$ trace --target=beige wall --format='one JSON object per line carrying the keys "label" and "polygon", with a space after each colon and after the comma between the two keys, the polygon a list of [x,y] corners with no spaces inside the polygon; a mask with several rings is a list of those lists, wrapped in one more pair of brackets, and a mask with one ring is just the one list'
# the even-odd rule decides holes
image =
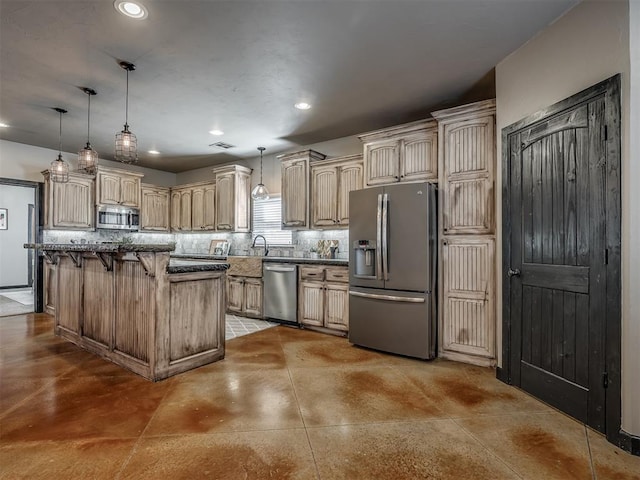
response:
{"label": "beige wall", "polygon": [[[263,158],[263,182],[270,193],[280,193],[281,187],[281,177],[280,162],[276,157],[281,154],[299,151],[309,149],[313,149],[330,157],[334,157],[362,153],[363,150],[361,141],[355,136],[350,136],[305,146],[300,146],[292,148],[284,152],[279,152],[276,154],[270,154],[269,150],[265,150]],[[206,178],[210,178],[212,167],[206,167],[200,169],[184,172],[177,175],[177,185],[202,181]],[[259,156],[252,158],[231,163],[233,163],[249,167],[253,169],[252,180],[252,188],[259,183],[260,175],[260,167]]]}
{"label": "beige wall", "polygon": [[[0,177],[39,182],[43,182],[42,171],[49,168],[51,162],[57,158],[58,151],[4,140],[0,140]],[[174,186],[176,178],[176,174],[132,165],[125,165],[121,163],[101,159],[100,164],[106,167],[119,168],[139,172],[144,174],[143,182],[163,186]],[[70,163],[70,170],[77,169],[77,153],[62,152],[64,160]]]}
{"label": "beige wall", "polygon": [[640,183],[640,0],[631,0],[629,20],[630,30],[630,94],[629,98],[630,118],[628,132],[635,132],[629,135],[629,154],[626,163],[623,159],[623,280],[623,345],[623,378],[622,382],[623,394],[623,418],[622,429],[640,436],[640,291],[640,228],[640,192],[637,187]]}
{"label": "beige wall", "polygon": [[[640,235],[637,228],[640,200],[640,195],[633,192],[631,185],[640,183],[637,163],[640,159],[640,152],[636,145],[633,160],[630,153],[630,88],[629,5],[627,0],[585,0],[519,49],[498,64],[496,68],[497,123],[498,139],[498,158],[501,165],[502,159],[500,132],[503,128],[524,117],[572,95],[617,73],[622,73],[622,177],[623,229],[622,236],[623,331],[631,336],[623,339],[622,363],[623,375],[623,428],[630,433],[640,435],[640,361],[638,313],[640,306],[638,295],[638,274],[635,273],[635,296],[631,265],[640,268],[640,256],[629,247],[640,243]],[[502,305],[501,294],[501,245],[498,241],[498,305]],[[501,189],[497,188],[497,206],[501,206]],[[497,312],[499,332],[502,324],[500,307]],[[635,224],[632,224],[631,205],[635,205]],[[501,173],[499,168],[498,185],[502,184]],[[503,234],[498,226],[498,239]],[[497,218],[501,218],[500,210]]]}

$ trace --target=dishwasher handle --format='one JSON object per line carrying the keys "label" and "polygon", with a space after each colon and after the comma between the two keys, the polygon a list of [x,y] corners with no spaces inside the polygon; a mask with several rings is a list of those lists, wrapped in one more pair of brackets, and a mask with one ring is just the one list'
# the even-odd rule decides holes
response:
{"label": "dishwasher handle", "polygon": [[286,273],[289,272],[295,272],[296,268],[297,267],[287,267],[273,266],[273,267],[264,265],[264,270],[269,271]]}

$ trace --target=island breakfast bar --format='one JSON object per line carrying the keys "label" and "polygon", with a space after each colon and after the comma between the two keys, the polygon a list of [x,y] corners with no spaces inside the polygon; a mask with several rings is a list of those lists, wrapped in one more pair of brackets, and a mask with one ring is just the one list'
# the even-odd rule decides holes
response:
{"label": "island breakfast bar", "polygon": [[170,253],[174,248],[173,244],[152,245],[148,244],[25,244],[25,248],[40,250],[48,263],[56,264],[57,306],[55,312],[55,333],[83,348],[153,381],[159,380],[222,359],[225,352],[225,271],[230,266],[226,263],[180,262],[170,264]]}

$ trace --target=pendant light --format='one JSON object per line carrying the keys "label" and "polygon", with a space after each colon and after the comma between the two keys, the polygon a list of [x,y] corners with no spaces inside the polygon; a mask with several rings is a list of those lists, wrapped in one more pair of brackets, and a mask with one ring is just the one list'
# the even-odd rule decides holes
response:
{"label": "pendant light", "polygon": [[129,80],[129,72],[135,70],[135,65],[125,61],[120,61],[119,64],[127,73],[126,102],[124,130],[116,134],[115,151],[115,159],[123,163],[131,164],[132,163],[136,163],[138,159],[137,150],[137,140],[135,135],[129,131],[128,118],[128,102]]}
{"label": "pendant light", "polygon": [[269,193],[266,187],[263,183],[263,153],[266,147],[259,147],[257,148],[260,152],[260,183],[252,190],[251,195],[254,200],[265,200],[269,199]]}
{"label": "pendant light", "polygon": [[87,141],[86,145],[82,150],[78,152],[78,170],[90,174],[95,174],[97,170],[98,160],[98,152],[92,149],[90,142],[90,98],[98,93],[94,90],[86,87],[82,87],[81,90],[88,95],[87,134]]}
{"label": "pendant light", "polygon": [[62,115],[68,112],[67,110],[57,107],[53,109],[59,113],[59,153],[57,159],[52,162],[49,169],[50,175],[50,181],[58,183],[67,183],[69,180],[69,165],[63,160],[61,152],[62,152]]}

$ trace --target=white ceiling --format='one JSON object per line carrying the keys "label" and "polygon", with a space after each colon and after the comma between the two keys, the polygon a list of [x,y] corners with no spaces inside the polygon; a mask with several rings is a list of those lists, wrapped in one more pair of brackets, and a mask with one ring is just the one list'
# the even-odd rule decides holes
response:
{"label": "white ceiling", "polygon": [[[58,106],[70,110],[63,120],[63,151],[80,150],[86,141],[87,96],[76,87],[93,87],[99,94],[92,98],[91,142],[102,158],[113,159],[114,134],[124,125],[126,72],[117,65],[117,60],[131,61],[138,68],[130,74],[129,123],[139,142],[140,165],[167,171],[179,172],[257,155],[256,146],[263,145],[271,153],[423,118],[434,108],[454,104],[505,57],[571,7],[579,0],[273,0],[245,1],[141,0],[150,13],[145,20],[133,20],[117,13],[112,0],[52,1],[0,1],[0,121],[11,125],[0,130],[1,139],[54,149],[58,149],[58,114],[49,108]],[[292,106],[303,99],[315,106],[309,111],[298,111]],[[236,147],[223,152],[208,145],[219,140]],[[207,132],[215,127],[224,130],[226,135],[216,138]],[[145,152],[157,148],[163,154],[155,157]]]}

